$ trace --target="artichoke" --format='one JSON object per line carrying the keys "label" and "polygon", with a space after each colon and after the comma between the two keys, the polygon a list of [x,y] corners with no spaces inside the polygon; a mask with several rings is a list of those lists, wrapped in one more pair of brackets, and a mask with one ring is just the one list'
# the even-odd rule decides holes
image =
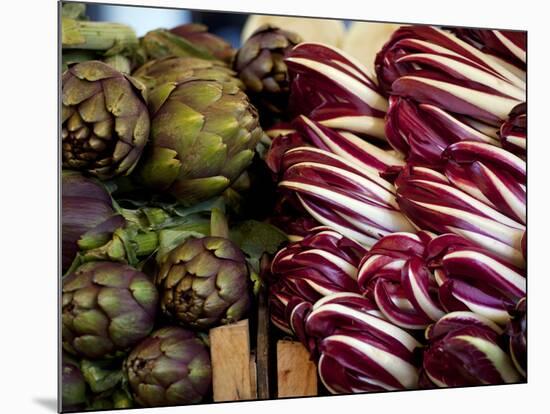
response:
{"label": "artichoke", "polygon": [[152,121],[150,148],[142,163],[139,174],[144,184],[155,190],[171,194],[183,205],[190,206],[220,194],[231,185],[250,164],[254,155],[254,148],[261,138],[263,133],[258,121],[258,112],[250,103],[247,96],[234,83],[214,81],[208,76],[161,84],[152,89],[149,94],[149,105]]}
{"label": "artichoke", "polygon": [[163,312],[185,325],[194,328],[205,329],[221,324],[226,324],[238,321],[246,314],[250,303],[249,288],[249,273],[245,257],[237,245],[226,238],[209,236],[201,238],[191,237],[170,252],[163,260],[160,269],[155,278],[155,282],[159,289],[161,306]]}
{"label": "artichoke", "polygon": [[235,51],[230,44],[220,37],[208,32],[208,27],[202,24],[194,23],[189,23],[178,26],[171,29],[170,32],[185,39],[198,47],[202,47],[211,53],[216,58],[226,63],[230,63],[234,55]]}
{"label": "artichoke", "polygon": [[212,34],[207,32],[206,26],[195,24],[189,24],[187,25],[179,26],[169,31],[164,29],[159,29],[148,32],[140,40],[140,47],[138,52],[142,61],[161,58],[169,56],[188,57],[194,57],[211,60],[220,60],[228,63],[231,59],[234,52],[231,46],[221,38]]}
{"label": "artichoke", "polygon": [[133,76],[137,78],[149,88],[162,85],[168,82],[181,82],[192,78],[217,81],[228,84],[228,86],[236,86],[243,89],[242,84],[235,76],[235,72],[230,69],[220,62],[193,57],[179,57],[172,56],[149,61],[134,72]]}
{"label": "artichoke", "polygon": [[85,236],[91,236],[95,240],[103,240],[108,237],[118,228],[125,224],[124,218],[116,213],[110,195],[100,183],[93,179],[84,177],[77,172],[63,171],[62,176],[62,269],[64,273],[73,261],[79,249],[79,244]]}
{"label": "artichoke", "polygon": [[62,362],[62,411],[75,410],[79,410],[86,401],[86,383],[77,362],[67,355],[63,353]]}
{"label": "artichoke", "polygon": [[90,61],[77,64],[69,68],[62,76],[62,149],[63,167],[81,170],[105,180],[116,176],[129,174],[137,164],[149,136],[150,122],[147,108],[141,95],[141,84],[134,79],[124,75],[103,62],[97,61]]}
{"label": "artichoke", "polygon": [[280,29],[270,25],[263,25],[255,31],[239,50],[234,60],[234,68],[250,93],[259,103],[263,107],[275,113],[280,113],[286,110],[289,92],[289,77],[287,67],[283,59],[286,52],[301,41],[300,36],[290,31]]}
{"label": "artichoke", "polygon": [[190,404],[200,402],[209,390],[211,381],[211,367],[208,349],[193,332],[177,327],[166,327],[156,331],[134,348],[124,362],[124,372],[129,384],[135,400],[142,406],[146,407]]}
{"label": "artichoke", "polygon": [[71,354],[92,359],[115,357],[125,352],[150,333],[153,327],[158,299],[158,294],[154,286],[145,274],[127,265],[108,262],[91,262],[81,266],[63,280],[62,295],[62,328],[63,348]]}

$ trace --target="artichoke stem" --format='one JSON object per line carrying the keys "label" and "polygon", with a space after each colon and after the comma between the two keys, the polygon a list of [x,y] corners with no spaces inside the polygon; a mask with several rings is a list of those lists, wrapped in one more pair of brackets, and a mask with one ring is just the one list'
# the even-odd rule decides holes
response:
{"label": "artichoke stem", "polygon": [[211,215],[211,226],[210,233],[211,231],[211,236],[216,237],[229,238],[229,230],[227,221],[222,211],[217,208],[213,208]]}
{"label": "artichoke stem", "polygon": [[150,232],[142,233],[135,236],[132,241],[135,247],[135,253],[137,257],[141,257],[149,255],[153,253],[157,249],[159,245],[159,241],[157,233],[153,231]]}
{"label": "artichoke stem", "polygon": [[116,70],[124,74],[129,75],[131,71],[131,67],[130,60],[122,55],[118,54],[116,55],[110,56],[104,59],[104,63],[105,63],[112,67]]}
{"label": "artichoke stem", "polygon": [[120,50],[128,48],[137,48],[138,44],[138,40],[134,30],[130,27],[122,24],[106,22],[80,21],[69,18],[62,18],[62,45],[63,49],[73,49],[96,50],[107,51],[115,46]]}

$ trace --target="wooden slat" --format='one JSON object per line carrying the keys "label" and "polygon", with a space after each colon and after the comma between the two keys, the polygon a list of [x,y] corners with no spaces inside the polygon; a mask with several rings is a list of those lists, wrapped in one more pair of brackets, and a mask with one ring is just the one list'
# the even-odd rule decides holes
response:
{"label": "wooden slat", "polygon": [[250,363],[249,367],[250,367],[251,389],[251,398],[256,399],[258,394],[257,391],[257,370],[256,357],[255,353],[252,353],[250,357]]}
{"label": "wooden slat", "polygon": [[253,398],[251,391],[250,360],[250,350],[249,325],[248,320],[244,320],[232,325],[222,326],[210,330],[210,345],[212,369],[213,391],[213,395],[214,401],[226,401],[249,400]]}
{"label": "wooden slat", "polygon": [[292,341],[281,340],[277,342],[277,387],[278,397],[286,397],[313,396],[317,395],[317,376],[315,364],[309,358],[309,353],[301,343]]}
{"label": "wooden slat", "polygon": [[271,397],[269,387],[269,316],[267,302],[267,291],[265,287],[259,291],[258,300],[257,334],[256,349],[256,359],[257,381],[257,399],[268,399]]}

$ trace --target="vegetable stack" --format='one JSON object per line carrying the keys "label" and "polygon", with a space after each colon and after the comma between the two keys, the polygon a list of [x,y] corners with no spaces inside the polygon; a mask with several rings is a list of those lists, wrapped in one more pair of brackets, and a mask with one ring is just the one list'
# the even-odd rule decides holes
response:
{"label": "vegetable stack", "polygon": [[369,68],[336,46],[306,40],[311,34],[291,31],[270,22],[255,29],[238,50],[198,22],[150,31],[141,38],[127,25],[87,21],[83,6],[69,3],[63,7],[61,97],[62,211],[62,391],[63,411],[193,404],[213,399],[213,366],[207,339],[209,330],[245,319],[260,320],[255,313],[266,295],[275,338],[294,336],[308,351],[321,381],[320,393],[333,394],[522,382],[527,376],[526,290],[527,239],[526,216],[527,170],[526,33],[497,30],[405,26],[394,29]]}

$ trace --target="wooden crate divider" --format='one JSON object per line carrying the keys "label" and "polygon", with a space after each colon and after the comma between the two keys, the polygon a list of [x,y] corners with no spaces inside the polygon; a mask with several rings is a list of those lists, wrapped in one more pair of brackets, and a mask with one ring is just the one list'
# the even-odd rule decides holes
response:
{"label": "wooden crate divider", "polygon": [[299,342],[284,340],[278,340],[277,345],[277,397],[290,397],[315,396],[318,394],[317,381],[317,373],[315,364],[310,359],[310,355],[304,346]]}
{"label": "wooden crate divider", "polygon": [[[317,373],[315,364],[311,360],[308,352],[304,346],[299,342],[287,340],[279,340],[276,344],[276,366],[270,366],[269,314],[267,304],[266,292],[261,291],[258,300],[257,329],[252,330],[256,335],[256,349],[251,350],[249,320],[245,320],[229,325],[222,326],[211,329],[209,333],[212,370],[213,398],[215,402],[292,397],[313,396],[318,395]],[[270,373],[275,374],[276,367],[277,392],[270,392]]]}
{"label": "wooden crate divider", "polygon": [[249,400],[256,398],[256,392],[251,389],[256,380],[252,381],[251,356],[249,330],[249,323],[247,319],[234,324],[217,327],[210,330],[210,346],[212,369],[213,393],[213,398],[215,402],[226,401]]}

